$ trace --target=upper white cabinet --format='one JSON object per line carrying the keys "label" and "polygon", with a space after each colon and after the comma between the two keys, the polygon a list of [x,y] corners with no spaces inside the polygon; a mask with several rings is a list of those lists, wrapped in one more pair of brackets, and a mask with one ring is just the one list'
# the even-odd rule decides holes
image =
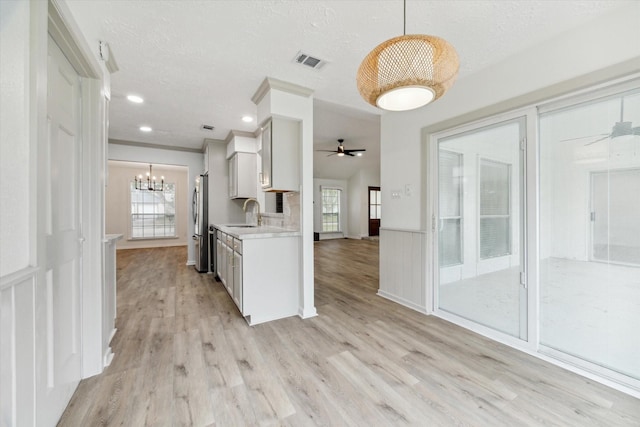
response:
{"label": "upper white cabinet", "polygon": [[230,199],[257,197],[257,187],[256,183],[257,179],[257,142],[255,136],[251,133],[232,130],[226,139],[227,145],[228,173],[228,193]]}
{"label": "upper white cabinet", "polygon": [[275,117],[265,124],[262,134],[261,166],[260,183],[264,191],[299,191],[300,155],[301,134],[300,121]]}
{"label": "upper white cabinet", "polygon": [[240,198],[255,198],[257,194],[256,177],[257,179],[257,162],[255,153],[236,152],[229,160],[229,196],[231,199]]}

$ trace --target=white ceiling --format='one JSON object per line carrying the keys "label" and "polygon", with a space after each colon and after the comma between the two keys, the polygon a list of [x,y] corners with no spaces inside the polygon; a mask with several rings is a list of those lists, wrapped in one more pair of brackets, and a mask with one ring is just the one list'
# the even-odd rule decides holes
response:
{"label": "white ceiling", "polygon": [[[379,164],[379,111],[362,100],[356,88],[355,75],[360,62],[374,46],[403,32],[402,0],[277,0],[210,0],[206,1],[106,0],[66,0],[80,27],[94,46],[99,39],[109,44],[120,69],[112,75],[112,98],[110,106],[110,138],[115,139],[200,149],[205,138],[224,139],[230,130],[255,131],[257,124],[241,122],[242,115],[256,115],[251,97],[266,76],[314,89],[314,143],[317,149],[334,148],[336,138],[344,138],[346,148],[367,148],[363,158],[314,156],[314,177],[347,178],[359,164]],[[407,0],[407,33],[433,34],[445,38],[457,49],[461,62],[458,80],[498,62],[511,55],[625,5],[626,1],[439,1]],[[298,50],[329,61],[320,71],[293,63]],[[129,103],[124,96],[131,93],[141,95],[146,101],[139,105]],[[150,125],[154,130],[150,133],[139,132],[140,125]],[[214,132],[200,130],[203,123],[215,126]]]}

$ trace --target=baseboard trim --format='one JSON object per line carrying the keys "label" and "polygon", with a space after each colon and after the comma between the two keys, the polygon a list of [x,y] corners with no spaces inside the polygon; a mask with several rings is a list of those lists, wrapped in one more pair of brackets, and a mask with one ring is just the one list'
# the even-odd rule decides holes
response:
{"label": "baseboard trim", "polygon": [[431,313],[424,307],[405,299],[389,293],[385,291],[378,289],[377,295],[384,298],[404,306],[413,310],[427,315],[431,315]]}
{"label": "baseboard trim", "polygon": [[299,308],[298,312],[298,316],[303,319],[307,319],[310,318],[315,317],[318,315],[315,306],[310,309]]}
{"label": "baseboard trim", "polygon": [[195,264],[195,260],[188,260],[186,264],[188,266],[196,265]]}

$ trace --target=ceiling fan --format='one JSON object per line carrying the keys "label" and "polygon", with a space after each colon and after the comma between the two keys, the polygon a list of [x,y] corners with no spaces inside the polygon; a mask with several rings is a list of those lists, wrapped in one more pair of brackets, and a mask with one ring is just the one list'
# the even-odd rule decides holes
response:
{"label": "ceiling fan", "polygon": [[338,144],[337,150],[317,150],[315,151],[332,152],[328,156],[336,155],[340,157],[347,155],[348,156],[362,156],[362,152],[366,151],[366,149],[345,149],[343,145],[344,139],[341,138],[337,140]]}
{"label": "ceiling fan", "polygon": [[620,136],[633,135],[640,135],[640,126],[633,127],[631,121],[623,121],[624,111],[624,97],[621,97],[621,106],[620,121],[615,123],[610,133],[605,133],[573,138],[563,140],[560,142],[579,140],[588,138],[601,137],[584,145],[587,146],[608,139],[612,139]]}

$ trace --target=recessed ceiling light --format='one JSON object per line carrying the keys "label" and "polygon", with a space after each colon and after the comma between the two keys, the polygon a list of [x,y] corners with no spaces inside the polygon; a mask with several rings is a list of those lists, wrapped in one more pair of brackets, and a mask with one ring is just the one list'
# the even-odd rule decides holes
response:
{"label": "recessed ceiling light", "polygon": [[243,116],[242,119],[242,121],[248,123],[253,122],[253,117],[249,116]]}
{"label": "recessed ceiling light", "polygon": [[152,128],[148,126],[142,126],[138,129],[140,129],[140,131],[147,132],[151,132],[152,130]]}
{"label": "recessed ceiling light", "polygon": [[140,96],[134,95],[128,95],[127,98],[130,102],[135,103],[142,103],[145,101]]}

